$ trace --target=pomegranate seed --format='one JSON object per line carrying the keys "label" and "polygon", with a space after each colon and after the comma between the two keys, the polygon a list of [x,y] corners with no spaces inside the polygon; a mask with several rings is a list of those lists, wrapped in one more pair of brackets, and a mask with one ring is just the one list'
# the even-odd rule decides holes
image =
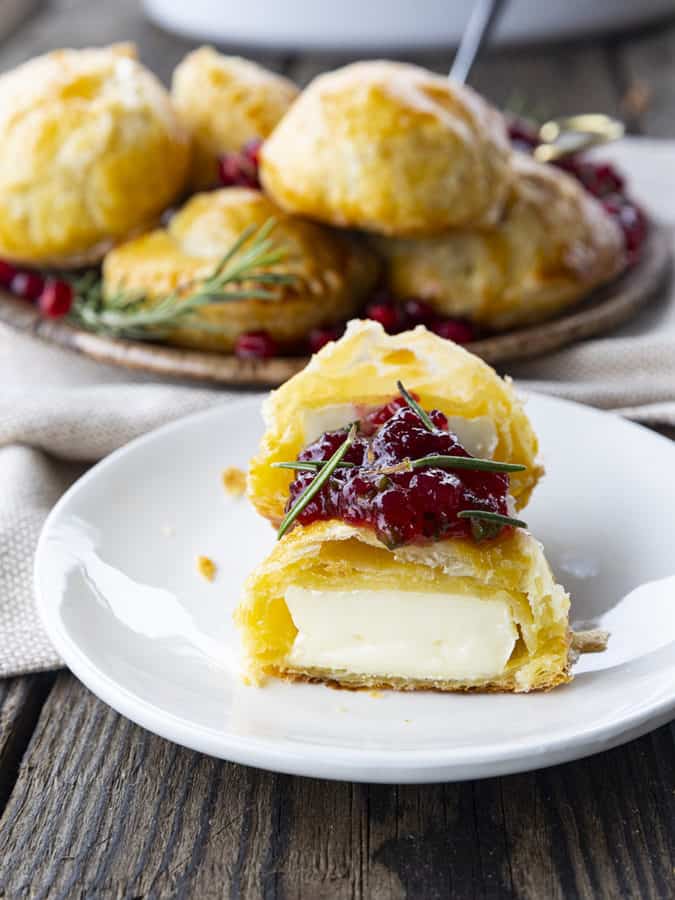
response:
{"label": "pomegranate seed", "polygon": [[243,155],[247,158],[256,169],[258,168],[260,161],[260,151],[263,143],[261,139],[257,138],[247,141],[242,150]]}
{"label": "pomegranate seed", "polygon": [[17,272],[11,282],[10,290],[16,295],[25,299],[33,301],[37,299],[41,294],[44,288],[44,279],[36,273],[32,272]]}
{"label": "pomegranate seed", "polygon": [[38,302],[41,313],[48,318],[59,318],[66,315],[71,309],[73,298],[73,291],[71,285],[64,281],[60,280],[49,280],[39,298]]}
{"label": "pomegranate seed", "polygon": [[15,267],[6,261],[0,260],[0,285],[5,286],[9,286],[17,273]]}
{"label": "pomegranate seed", "polygon": [[508,126],[508,132],[510,140],[516,149],[525,152],[530,152],[538,145],[539,141],[536,131],[526,121],[517,119],[510,122]]}
{"label": "pomegranate seed", "polygon": [[316,353],[324,346],[328,343],[339,339],[344,331],[344,327],[334,327],[332,328],[318,328],[314,329],[310,332],[308,340],[310,349],[312,353]]}
{"label": "pomegranate seed", "polygon": [[239,186],[253,188],[259,188],[257,166],[243,153],[226,153],[219,158],[219,176],[221,183],[225,186]]}
{"label": "pomegranate seed", "polygon": [[415,298],[411,298],[405,302],[403,307],[408,323],[411,327],[420,324],[430,326],[438,317],[434,310],[427,304]]}
{"label": "pomegranate seed", "polygon": [[242,359],[261,359],[273,357],[278,355],[278,346],[275,340],[265,331],[256,331],[243,334],[239,336],[236,342],[234,351],[236,356]]}
{"label": "pomegranate seed", "polygon": [[380,323],[387,333],[394,333],[400,331],[403,325],[402,318],[399,309],[392,304],[384,302],[371,302],[366,308],[365,312],[367,317]]}
{"label": "pomegranate seed", "polygon": [[475,337],[475,329],[471,324],[463,320],[450,318],[435,323],[432,327],[434,333],[443,338],[453,341],[458,344],[464,344],[472,341]]}

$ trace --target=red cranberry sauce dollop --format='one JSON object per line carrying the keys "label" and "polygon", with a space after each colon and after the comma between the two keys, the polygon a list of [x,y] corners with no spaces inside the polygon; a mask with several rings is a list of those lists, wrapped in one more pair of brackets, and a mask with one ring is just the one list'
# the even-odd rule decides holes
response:
{"label": "red cranberry sauce dollop", "polygon": [[[589,193],[596,197],[608,213],[615,221],[623,233],[628,265],[634,264],[639,258],[640,251],[648,230],[648,220],[642,209],[632,201],[626,191],[624,179],[611,164],[604,162],[597,162],[580,155],[573,155],[556,160],[552,163],[577,179]],[[527,121],[515,119],[509,125],[509,135],[514,148],[527,153],[533,152],[539,141],[536,132]]]}
{"label": "red cranberry sauce dollop", "polygon": [[[456,517],[461,510],[476,509],[507,515],[508,475],[490,472],[446,469],[430,466],[409,471],[381,472],[409,459],[416,459],[432,454],[469,456],[454,434],[449,432],[447,417],[437,409],[428,413],[437,430],[431,432],[401,397],[361,418],[356,439],[343,459],[354,464],[354,468],[338,467],[323,487],[298,516],[298,521],[306,525],[318,520],[337,518],[354,525],[371,527],[383,543],[390,548],[412,543],[423,543],[449,537],[472,537],[471,519]],[[305,461],[326,461],[345,440],[348,428],[325,433],[301,452],[298,459]],[[315,477],[315,473],[300,471],[291,484],[287,509],[291,508],[297,497]]]}

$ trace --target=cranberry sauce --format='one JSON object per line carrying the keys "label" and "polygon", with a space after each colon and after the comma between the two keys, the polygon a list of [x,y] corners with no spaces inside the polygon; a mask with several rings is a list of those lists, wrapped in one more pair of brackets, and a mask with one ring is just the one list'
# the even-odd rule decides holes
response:
{"label": "cranberry sauce", "polygon": [[[508,474],[483,471],[456,470],[427,466],[405,471],[405,462],[434,454],[470,457],[455,435],[449,431],[446,416],[436,409],[428,414],[437,430],[429,431],[415,411],[400,397],[361,418],[356,438],[342,460],[354,466],[336,468],[326,483],[297,517],[305,525],[318,520],[337,518],[354,525],[372,527],[383,544],[391,548],[410,543],[423,543],[447,537],[478,537],[470,519],[456,516],[460,511],[470,509],[507,515]],[[346,439],[348,428],[326,433],[305,448],[297,458],[302,461],[327,461]],[[316,476],[315,472],[299,471],[291,485],[287,510]],[[401,463],[399,472],[391,470]]]}
{"label": "cranberry sauce", "polygon": [[[594,161],[581,155],[572,155],[557,160],[552,163],[577,179],[589,193],[597,198],[622,231],[624,238],[627,262],[630,266],[637,261],[648,230],[648,221],[642,209],[630,199],[626,191],[624,180],[610,163]],[[532,153],[539,142],[536,131],[528,122],[521,120],[513,120],[509,126],[509,135],[514,148],[527,153]]]}

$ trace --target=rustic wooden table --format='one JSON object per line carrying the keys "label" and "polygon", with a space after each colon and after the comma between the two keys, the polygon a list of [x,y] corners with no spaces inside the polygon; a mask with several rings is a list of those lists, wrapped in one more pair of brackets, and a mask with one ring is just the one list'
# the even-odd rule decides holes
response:
{"label": "rustic wooden table", "polygon": [[[460,784],[399,787],[345,784],[275,775],[222,762],[180,748],[150,734],[114,713],[65,671],[0,681],[0,896],[8,898],[254,898],[435,898],[450,897],[584,898],[675,897],[675,725],[666,726],[626,746],[586,760],[528,774]],[[520,102],[547,115],[592,110],[624,115],[632,131],[658,136],[675,136],[675,22],[637,34],[616,36],[600,42],[499,52],[478,63],[471,82],[497,104]],[[0,69],[50,48],[134,39],[143,57],[164,79],[191,44],[162,33],[144,21],[133,0],[60,0],[46,4],[0,47]],[[344,56],[263,55],[261,61],[305,83],[316,71],[344,62]],[[450,51],[416,58],[434,68],[447,69]]]}

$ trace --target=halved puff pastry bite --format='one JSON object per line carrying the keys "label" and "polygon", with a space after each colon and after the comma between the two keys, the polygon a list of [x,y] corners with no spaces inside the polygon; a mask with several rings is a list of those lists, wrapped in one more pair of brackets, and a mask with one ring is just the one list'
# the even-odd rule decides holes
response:
{"label": "halved puff pastry bite", "polygon": [[468,228],[450,230],[438,236],[415,239],[372,237],[371,242],[386,261],[388,286],[396,298],[404,299],[413,296],[422,299],[441,315],[465,317],[488,328],[499,330],[547,319],[586,296],[592,289],[615,277],[624,265],[624,242],[618,227],[602,207],[577,181],[552,165],[539,163],[522,154],[513,154],[514,177],[503,216],[493,229]]}
{"label": "halved puff pastry bite", "polygon": [[343,427],[364,413],[388,403],[396,392],[397,379],[414,392],[425,409],[435,408],[445,415],[464,446],[474,455],[526,466],[511,477],[511,492],[519,509],[526,503],[543,470],[537,461],[538,441],[520,401],[509,382],[499,377],[486,363],[455,344],[420,328],[390,336],[374,321],[352,321],[340,341],[327,344],[304,369],[271,394],[262,407],[266,428],[258,453],[250,462],[248,477],[248,496],[259,512],[277,526],[284,515],[292,473],[272,466],[279,461],[295,459],[305,446],[327,430]]}
{"label": "halved puff pastry bite", "polygon": [[249,578],[236,617],[243,640],[245,672],[258,685],[268,676],[333,683],[346,687],[521,692],[552,688],[570,679],[571,645],[568,623],[569,598],[563,588],[555,583],[539,543],[531,535],[518,529],[502,538],[477,544],[469,539],[451,539],[388,550],[371,530],[332,520],[294,528]]}
{"label": "halved puff pastry bite", "polygon": [[499,218],[510,180],[510,149],[502,116],[471,90],[418,67],[397,62],[375,61],[357,63],[317,77],[303,92],[266,141],[261,149],[260,178],[268,194],[285,210],[339,226],[350,226],[390,235],[431,234],[454,226],[488,224]]}
{"label": "halved puff pastry bite", "polygon": [[266,138],[277,124],[300,91],[291,81],[243,58],[220,54],[210,47],[202,47],[187,55],[175,69],[172,80],[171,96],[181,121],[190,131],[193,141],[193,156],[190,182],[194,188],[207,188],[217,183],[218,155],[228,151],[239,151],[249,140]]}
{"label": "halved puff pastry bite", "polygon": [[[312,328],[337,323],[351,315],[370,291],[378,275],[378,263],[373,253],[355,238],[284,214],[259,191],[242,188],[228,188],[193,196],[181,210],[172,217],[167,227],[159,229],[118,247],[106,256],[103,267],[104,291],[109,297],[120,291],[145,295],[149,308],[173,291],[192,291],[212,273],[219,262],[248,228],[260,229],[273,219],[276,223],[271,235],[284,258],[264,268],[258,284],[254,276],[244,284],[247,289],[261,288],[269,299],[245,298],[212,302],[195,310],[189,322],[170,329],[163,338],[177,345],[230,352],[241,333],[263,330],[282,345],[302,340]],[[289,282],[270,284],[264,280],[270,272],[288,276]]]}
{"label": "halved puff pastry bite", "polygon": [[162,211],[183,191],[189,162],[189,137],[177,120],[166,91],[157,79],[136,60],[134,46],[126,44],[97,49],[59,50],[37,57],[0,77],[0,255],[6,259],[31,264],[64,267],[97,262],[111,245],[152,224]]}
{"label": "halved puff pastry bite", "polygon": [[[289,476],[277,546],[249,578],[235,618],[241,630],[247,674],[258,684],[267,676],[324,681],[348,687],[384,687],[402,689],[525,691],[551,688],[570,679],[571,637],[568,625],[569,597],[555,582],[539,545],[513,513],[517,504],[512,492],[518,477],[521,503],[539,474],[533,456],[537,442],[512,389],[475,357],[445,342],[436,351],[435,338],[420,328],[405,336],[411,356],[430,349],[429,358],[415,368],[400,346],[389,346],[389,357],[378,370],[366,340],[381,344],[382,336],[368,326],[352,323],[346,338],[324,351],[296,379],[298,392],[280,390],[266,409],[270,424],[261,453],[251,464],[249,489],[257,508],[271,499],[259,467]],[[398,372],[390,371],[386,399],[364,404],[356,380],[347,427],[330,420],[346,397],[342,349],[348,349],[359,379],[382,383],[398,354]],[[303,407],[321,380],[334,403],[322,411],[309,407],[318,419],[291,456],[293,423],[307,429]],[[435,373],[434,395],[418,374],[421,364]],[[483,416],[462,419],[469,396]],[[502,456],[492,453],[506,434],[511,437],[510,450]],[[506,457],[532,460],[533,477],[523,463],[498,461]],[[513,441],[514,434],[526,435],[524,441]],[[370,375],[362,366],[370,358]]]}

